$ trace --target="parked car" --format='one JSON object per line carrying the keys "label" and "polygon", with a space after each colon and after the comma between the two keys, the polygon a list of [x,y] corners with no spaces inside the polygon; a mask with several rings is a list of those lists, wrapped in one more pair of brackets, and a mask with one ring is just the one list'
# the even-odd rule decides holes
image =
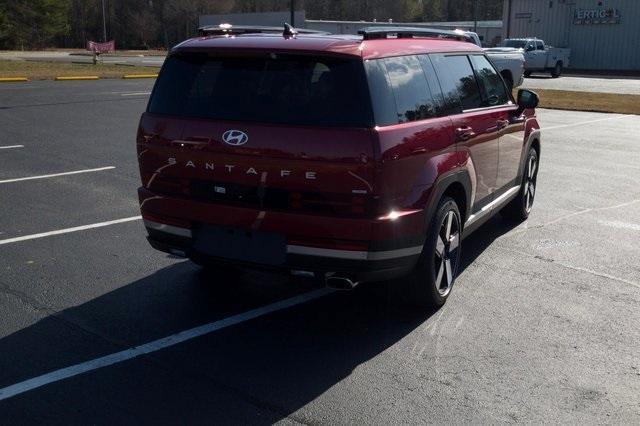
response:
{"label": "parked car", "polygon": [[[522,50],[510,48],[501,48],[484,48],[487,57],[491,60],[502,76],[505,82],[510,89],[520,86],[523,82],[524,78],[525,60]],[[469,38],[477,46],[482,47],[481,41],[477,33],[470,31],[456,30]]]}
{"label": "parked car", "polygon": [[564,68],[569,66],[570,62],[570,49],[566,48],[557,48],[546,45],[543,40],[535,38],[513,38],[504,40],[501,45],[505,47],[520,49],[524,52],[525,64],[525,77],[529,76],[534,72],[546,72],[550,73],[552,77],[556,78],[560,76]]}
{"label": "parked car", "polygon": [[142,184],[138,191],[141,211],[152,247],[187,258],[220,274],[246,267],[311,272],[334,288],[349,289],[364,281],[387,281],[405,301],[422,306],[441,306],[447,300],[460,267],[462,240],[498,212],[521,221],[527,218],[534,202],[541,138],[534,112],[538,96],[527,90],[519,90],[517,103],[482,49],[470,43],[425,37],[419,33],[389,39],[385,30],[370,29],[360,37],[329,35],[297,35],[290,28],[283,33],[207,37],[188,40],[173,48],[163,65],[137,132],[137,148]]}

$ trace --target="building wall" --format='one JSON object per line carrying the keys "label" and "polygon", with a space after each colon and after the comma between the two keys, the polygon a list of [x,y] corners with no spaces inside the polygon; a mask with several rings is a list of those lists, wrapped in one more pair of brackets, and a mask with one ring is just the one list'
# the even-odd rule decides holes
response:
{"label": "building wall", "polygon": [[[503,19],[504,24],[503,31],[504,38],[533,37],[542,38],[548,45],[571,48],[571,68],[591,70],[640,70],[640,55],[638,51],[640,44],[640,0],[504,0]],[[609,24],[604,23],[578,24],[574,23],[576,10],[587,9],[618,9],[621,22]]]}
{"label": "building wall", "polygon": [[[473,31],[474,23],[469,21],[455,22],[431,22],[409,23],[358,21],[340,21],[318,20],[306,20],[305,27],[309,29],[325,31],[335,34],[357,34],[358,30],[366,27],[375,26],[399,26],[422,27],[451,30],[458,29]],[[502,21],[478,21],[477,32],[483,42],[489,45],[499,42],[502,36]]]}

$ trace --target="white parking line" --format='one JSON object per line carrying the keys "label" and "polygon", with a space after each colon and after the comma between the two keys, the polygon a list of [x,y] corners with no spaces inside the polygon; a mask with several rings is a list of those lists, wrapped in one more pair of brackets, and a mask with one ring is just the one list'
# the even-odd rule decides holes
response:
{"label": "white parking line", "polygon": [[22,148],[25,146],[23,145],[11,145],[9,146],[0,146],[0,149],[7,149]]}
{"label": "white parking line", "polygon": [[0,240],[0,245],[3,245],[17,242],[35,239],[51,236],[69,233],[91,229],[103,227],[111,225],[133,221],[143,219],[140,215],[131,217],[108,221],[86,225],[63,229],[40,233]]}
{"label": "white parking line", "polygon": [[67,172],[52,174],[35,176],[2,180],[0,180],[0,184],[10,183],[31,180],[43,179],[56,177],[70,175],[86,173],[115,169],[115,166],[108,166],[99,168],[89,169]]}
{"label": "white parking line", "polygon": [[148,95],[152,92],[148,91],[146,92],[136,92],[126,93],[122,93],[121,96],[133,96]]}
{"label": "white parking line", "polygon": [[333,292],[334,290],[323,288],[271,304],[223,319],[180,332],[163,338],[95,359],[50,372],[34,378],[0,389],[0,400],[4,400],[40,387],[97,369],[126,361],[139,356],[155,352],[210,333],[288,308],[317,299]]}
{"label": "white parking line", "polygon": [[576,126],[582,126],[582,125],[605,121],[620,119],[631,117],[633,117],[636,115],[620,115],[622,116],[609,117],[582,122],[580,122],[553,126],[545,127],[541,127],[540,131],[544,131],[557,129]]}

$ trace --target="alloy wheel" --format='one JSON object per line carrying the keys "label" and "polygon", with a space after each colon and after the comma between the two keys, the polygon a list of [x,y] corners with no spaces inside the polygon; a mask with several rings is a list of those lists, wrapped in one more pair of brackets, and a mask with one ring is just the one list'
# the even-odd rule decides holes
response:
{"label": "alloy wheel", "polygon": [[525,177],[524,188],[524,203],[527,214],[530,212],[533,205],[535,195],[537,174],[537,161],[535,156],[531,155],[528,160],[527,169]]}
{"label": "alloy wheel", "polygon": [[435,284],[437,291],[442,297],[446,297],[450,291],[456,274],[459,260],[460,228],[460,218],[453,210],[449,210],[444,216],[437,238],[434,259],[434,264],[436,273]]}

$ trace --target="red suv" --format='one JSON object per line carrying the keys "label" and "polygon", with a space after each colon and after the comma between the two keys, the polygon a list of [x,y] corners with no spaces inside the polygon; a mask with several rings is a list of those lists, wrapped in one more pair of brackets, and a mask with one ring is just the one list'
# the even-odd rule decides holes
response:
{"label": "red suv", "polygon": [[481,49],[474,44],[450,39],[449,34],[402,28],[366,29],[358,36],[298,34],[289,28],[282,34],[252,34],[200,37],[177,45],[166,59],[139,125],[137,146],[142,184],[138,195],[151,246],[221,270],[228,266],[257,267],[313,272],[332,287],[350,288],[363,281],[391,280],[411,303],[438,307],[443,304],[451,291],[460,260],[461,240],[498,212],[524,221],[533,204],[540,151],[540,132],[534,113],[538,100],[536,93],[521,89],[516,103],[503,80]]}

